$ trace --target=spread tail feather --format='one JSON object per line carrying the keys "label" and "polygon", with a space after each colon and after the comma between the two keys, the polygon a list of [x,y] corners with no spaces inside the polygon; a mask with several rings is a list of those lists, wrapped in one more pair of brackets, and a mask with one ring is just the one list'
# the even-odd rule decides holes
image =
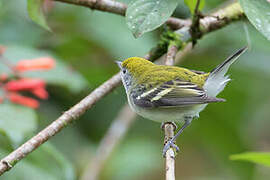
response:
{"label": "spread tail feather", "polygon": [[228,81],[230,81],[229,77],[224,75],[227,73],[227,72],[231,64],[235,62],[241,54],[245,52],[247,49],[247,47],[244,47],[240,49],[235,53],[229,57],[222,63],[210,72],[210,74],[205,83],[204,88],[209,96],[213,96],[214,97],[223,90],[226,85]]}

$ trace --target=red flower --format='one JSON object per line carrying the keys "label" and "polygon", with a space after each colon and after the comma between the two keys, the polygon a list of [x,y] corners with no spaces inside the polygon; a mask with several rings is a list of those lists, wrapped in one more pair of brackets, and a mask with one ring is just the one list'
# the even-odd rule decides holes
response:
{"label": "red flower", "polygon": [[39,107],[39,102],[36,100],[32,98],[23,96],[17,93],[9,93],[7,96],[10,101],[16,104],[18,104],[30,107],[30,108],[34,108],[34,109]]}
{"label": "red flower", "polygon": [[30,90],[40,88],[44,88],[45,86],[45,81],[41,79],[28,79],[24,78],[26,79],[13,80],[6,83],[4,87],[5,87],[6,90],[11,91],[15,91]]}
{"label": "red flower", "polygon": [[18,61],[15,67],[14,66],[15,70],[22,71],[20,72],[31,70],[47,70],[53,68],[55,66],[55,62],[53,58],[47,57],[43,57],[41,58],[37,58],[30,60],[22,60]]}
{"label": "red flower", "polygon": [[38,97],[38,98],[43,99],[47,99],[48,97],[48,93],[44,87],[40,87],[36,88],[32,90],[31,89],[31,93]]}

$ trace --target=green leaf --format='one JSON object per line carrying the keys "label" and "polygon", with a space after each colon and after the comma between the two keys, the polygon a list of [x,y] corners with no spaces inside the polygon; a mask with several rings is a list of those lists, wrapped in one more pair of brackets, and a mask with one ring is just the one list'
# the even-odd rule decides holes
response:
{"label": "green leaf", "polygon": [[[191,13],[194,14],[195,9],[196,5],[196,4],[198,0],[184,0],[185,4],[188,6]],[[199,10],[202,10],[205,4],[205,0],[201,0],[199,6]]]}
{"label": "green leaf", "polygon": [[[25,180],[37,180],[35,179],[44,180],[74,180],[75,176],[74,169],[71,163],[56,149],[48,142],[44,144],[24,159],[17,163],[13,168],[10,173],[6,173],[1,177],[6,180],[12,180],[16,179]],[[1,147],[0,150],[0,156],[3,157],[9,152]]]}
{"label": "green leaf", "polygon": [[47,24],[42,8],[44,0],[27,0],[27,8],[29,16],[33,21],[42,27],[49,31],[51,31],[48,25]]}
{"label": "green leaf", "polygon": [[[55,64],[56,64],[54,68],[50,70],[46,71],[28,71],[23,73],[23,75],[27,77],[40,78],[44,79],[48,84],[54,85],[63,86],[67,88],[73,93],[78,93],[84,89],[88,86],[88,83],[84,77],[74,70],[73,70],[65,63],[58,59],[54,57],[49,53],[44,51],[27,48],[18,46],[8,46],[7,49],[4,54],[4,57],[8,60],[13,64],[14,64],[20,60],[25,59],[30,59],[50,56],[54,58],[56,62]],[[0,71],[3,72],[10,73],[9,69],[5,66],[4,65],[0,65]]]}
{"label": "green leaf", "polygon": [[177,0],[136,0],[132,2],[128,5],[128,6],[126,14],[126,22],[129,28],[132,32],[133,34],[136,38],[147,32],[151,31],[162,25],[172,14],[176,7],[178,3]]}
{"label": "green leaf", "polygon": [[26,136],[35,131],[37,127],[37,118],[36,114],[34,110],[23,106],[11,104],[3,103],[5,104],[0,104],[0,133],[8,137],[9,137],[10,140],[13,146],[14,147],[18,145],[24,140],[25,136]]}
{"label": "green leaf", "polygon": [[267,0],[239,0],[240,2],[240,4],[244,11],[251,24],[253,24],[257,30],[261,32],[269,41],[270,39],[270,2]]}
{"label": "green leaf", "polygon": [[231,160],[239,160],[248,161],[259,164],[264,165],[270,167],[270,152],[246,152],[244,153],[232,155],[230,157]]}

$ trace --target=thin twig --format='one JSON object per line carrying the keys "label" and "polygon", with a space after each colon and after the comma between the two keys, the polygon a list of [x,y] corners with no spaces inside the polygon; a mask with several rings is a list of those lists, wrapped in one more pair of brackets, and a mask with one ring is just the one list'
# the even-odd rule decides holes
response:
{"label": "thin twig", "polygon": [[175,57],[177,53],[178,49],[176,45],[170,45],[167,52],[167,56],[165,61],[165,65],[174,65]]}
{"label": "thin twig", "polygon": [[[64,127],[80,117],[86,110],[90,108],[98,101],[113,90],[116,87],[120,84],[120,77],[119,73],[112,77],[112,78],[105,82],[77,104],[67,111],[56,120],[35,136],[26,142],[7,156],[0,161],[0,175],[1,175],[8,170],[14,166],[15,164],[26,156],[63,129]],[[216,12],[214,17],[206,17],[200,20],[200,29],[204,35],[205,34],[214,30],[219,29],[236,20],[240,20],[244,15],[243,11],[238,3],[234,3],[229,5],[223,9]],[[60,0],[63,2],[78,2],[71,4],[81,5],[80,2],[85,2],[91,0]],[[109,3],[105,5],[111,6]],[[105,3],[107,1],[101,0]],[[104,8],[99,10],[106,9]]]}
{"label": "thin twig", "polygon": [[126,104],[122,109],[116,118],[111,125],[101,142],[94,157],[86,167],[85,170],[82,175],[81,180],[97,180],[100,173],[106,161],[112,152],[119,143],[133,122],[134,122],[136,115],[130,108],[128,104]]}
{"label": "thin twig", "polygon": [[198,15],[199,11],[200,0],[197,0],[194,11],[194,14]]}
{"label": "thin twig", "polygon": [[[172,147],[165,153],[166,163],[165,168],[166,180],[175,180],[175,153]],[[168,46],[167,55],[165,62],[165,65],[174,65],[176,55],[178,50],[177,46],[173,45]],[[174,129],[175,129],[174,125],[170,122],[166,122],[164,125],[164,136],[165,134],[164,141],[164,145],[170,140],[173,138],[174,134]]]}
{"label": "thin twig", "polygon": [[200,0],[197,0],[193,15],[192,20],[192,24],[190,29],[192,38],[192,42],[193,46],[196,44],[198,39],[200,38],[201,34],[199,24],[200,26],[200,15],[201,17],[199,10]]}
{"label": "thin twig", "polygon": [[111,0],[53,0],[56,1],[63,2],[65,3],[82,6],[87,7],[88,7],[94,10],[98,10],[112,13],[124,16],[125,14],[126,8],[127,10],[127,5],[123,3],[117,1]]}
{"label": "thin twig", "polygon": [[[165,156],[166,160],[165,165],[165,172],[166,180],[175,180],[175,153],[172,147],[166,152]],[[164,145],[170,140],[173,138],[174,134],[175,127],[174,126],[172,123],[165,123],[164,126],[164,132],[165,136],[164,141]]]}

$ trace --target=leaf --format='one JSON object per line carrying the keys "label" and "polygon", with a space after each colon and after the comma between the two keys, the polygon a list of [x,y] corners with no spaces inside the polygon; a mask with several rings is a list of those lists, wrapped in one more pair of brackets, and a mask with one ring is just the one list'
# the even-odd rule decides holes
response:
{"label": "leaf", "polygon": [[239,160],[248,161],[259,164],[264,165],[270,167],[270,152],[246,152],[244,153],[232,155],[230,157],[231,160]]}
{"label": "leaf", "polygon": [[[185,4],[188,6],[191,13],[192,14],[194,14],[195,9],[196,5],[196,4],[198,0],[184,0]],[[202,10],[205,4],[205,0],[201,0],[199,6],[199,10]]]}
{"label": "leaf", "polygon": [[[12,180],[16,179],[25,180],[37,180],[35,179],[44,180],[74,180],[75,176],[74,169],[69,161],[48,142],[44,144],[24,159],[17,163],[13,168],[11,173],[6,173],[1,177],[6,180]],[[0,147],[0,156],[2,157],[8,154],[8,151]]]}
{"label": "leaf", "polygon": [[270,39],[270,1],[266,0],[239,0],[240,2],[240,4],[244,11],[251,24],[253,24],[257,30],[261,32],[269,41]]}
{"label": "leaf", "polygon": [[145,33],[153,30],[162,25],[172,14],[176,7],[178,3],[177,0],[136,0],[132,2],[128,5],[128,6],[126,14],[126,22],[130,30],[132,31],[133,35],[137,38],[141,36],[141,35]]}
{"label": "leaf", "polygon": [[[67,64],[56,58],[52,58],[56,60],[55,66],[53,69],[46,71],[28,71],[23,73],[24,76],[28,77],[32,77],[44,79],[47,83],[52,85],[63,86],[67,88],[73,93],[78,93],[88,86],[88,83],[84,77],[74,70],[71,69]],[[8,46],[4,55],[4,57],[10,61],[13,64],[23,59],[31,59],[43,57],[52,57],[54,56],[48,53],[48,52],[17,46]],[[0,71],[3,72],[10,73],[6,66],[0,65]]]}
{"label": "leaf", "polygon": [[37,118],[36,114],[34,110],[23,106],[5,103],[4,104],[0,104],[0,131],[10,139],[14,148],[15,147],[17,146],[22,142],[25,137],[37,129]]}
{"label": "leaf", "polygon": [[49,31],[51,31],[48,25],[47,24],[42,8],[44,0],[27,0],[27,8],[29,16],[33,21],[45,29]]}
{"label": "leaf", "polygon": [[[108,50],[110,54],[114,55],[114,59],[124,59],[133,56],[142,56],[148,52],[152,47],[156,45],[156,36],[151,33],[147,34],[140,38],[136,40],[130,34],[130,32],[126,25],[123,21],[122,17],[118,16],[110,16],[110,21],[106,20],[109,18],[105,13],[96,12],[91,15],[88,20],[83,26],[87,29],[91,28],[91,33],[86,34],[89,38],[94,39],[96,43],[100,44]],[[101,69],[93,68],[89,71],[93,72],[97,71],[101,74]],[[80,16],[79,19],[87,16],[88,12],[86,12]],[[119,36],[111,35],[116,33],[117,34],[122,34],[120,39]],[[103,27],[107,27],[111,27],[108,29]],[[118,45],[116,47],[116,41]],[[123,47],[126,49],[123,51]]]}

